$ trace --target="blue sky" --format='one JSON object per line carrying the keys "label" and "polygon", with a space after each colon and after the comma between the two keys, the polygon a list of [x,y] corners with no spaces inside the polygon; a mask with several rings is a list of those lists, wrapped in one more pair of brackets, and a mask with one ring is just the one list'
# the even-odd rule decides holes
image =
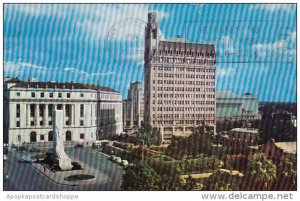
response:
{"label": "blue sky", "polygon": [[296,102],[296,6],[292,4],[148,4],[43,4],[5,4],[4,9],[4,76],[15,77],[26,79],[33,77],[41,81],[81,82],[85,83],[109,86],[123,93],[123,98],[126,98],[129,84],[135,80],[143,81],[144,28],[148,12],[156,12],[158,17],[158,23],[161,39],[175,38],[179,35],[185,40],[197,43],[211,43],[215,45],[218,52],[216,85],[218,90],[230,90],[238,94],[249,92],[258,95],[260,101]]}

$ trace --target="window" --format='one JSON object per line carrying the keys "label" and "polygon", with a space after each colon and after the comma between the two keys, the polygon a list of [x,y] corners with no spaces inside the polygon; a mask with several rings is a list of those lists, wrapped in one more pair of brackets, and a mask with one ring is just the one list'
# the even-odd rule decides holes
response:
{"label": "window", "polygon": [[70,93],[67,93],[67,98],[70,98]]}
{"label": "window", "polygon": [[42,117],[44,116],[44,110],[45,112],[44,108],[45,110],[45,105],[44,104],[40,104],[39,107],[39,116]]}
{"label": "window", "polygon": [[84,139],[84,133],[80,133],[80,139]]}
{"label": "window", "polygon": [[83,126],[84,125],[84,121],[82,119],[80,122],[80,126]]}
{"label": "window", "polygon": [[44,93],[42,91],[41,95],[42,99],[44,97]]}
{"label": "window", "polygon": [[30,104],[30,117],[34,117],[35,116],[34,112],[35,114],[35,105],[34,104]]}
{"label": "window", "polygon": [[84,105],[82,103],[80,106],[80,117],[84,117]]}
{"label": "window", "polygon": [[20,121],[17,121],[16,123],[16,127],[20,127]]}
{"label": "window", "polygon": [[35,97],[35,93],[33,91],[31,94],[31,97]]}
{"label": "window", "polygon": [[40,141],[44,141],[44,135],[40,135]]}
{"label": "window", "polygon": [[16,107],[16,117],[19,118],[20,116],[20,104],[17,104]]}
{"label": "window", "polygon": [[81,92],[80,97],[84,97],[84,94],[82,93]]}
{"label": "window", "polygon": [[53,98],[53,93],[50,93],[49,96],[51,98]]}
{"label": "window", "polygon": [[40,125],[43,125],[43,121],[40,121]]}
{"label": "window", "polygon": [[20,92],[17,92],[17,96],[20,96]]}
{"label": "window", "polygon": [[31,126],[34,126],[34,121],[31,121]]}
{"label": "window", "polygon": [[58,93],[58,97],[61,98],[62,98],[62,93]]}
{"label": "window", "polygon": [[50,124],[48,125],[52,125],[52,121],[47,122]]}

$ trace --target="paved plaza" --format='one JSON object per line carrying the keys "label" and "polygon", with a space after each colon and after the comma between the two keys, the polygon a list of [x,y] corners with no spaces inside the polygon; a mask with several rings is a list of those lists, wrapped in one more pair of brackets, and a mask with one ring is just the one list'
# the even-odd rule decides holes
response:
{"label": "paved plaza", "polygon": [[[123,171],[123,167],[110,161],[107,156],[93,149],[88,147],[75,149],[74,147],[70,147],[66,148],[67,155],[74,161],[79,162],[84,170],[53,172],[48,168],[44,169],[44,166],[38,163],[33,163],[19,162],[18,160],[20,152],[13,150],[9,152],[7,161],[4,162],[4,169],[6,174],[8,174],[9,178],[4,184],[4,190],[75,190],[119,190],[120,188]],[[79,174],[86,174],[96,176],[93,179],[84,181],[69,181],[65,180],[66,177]]]}

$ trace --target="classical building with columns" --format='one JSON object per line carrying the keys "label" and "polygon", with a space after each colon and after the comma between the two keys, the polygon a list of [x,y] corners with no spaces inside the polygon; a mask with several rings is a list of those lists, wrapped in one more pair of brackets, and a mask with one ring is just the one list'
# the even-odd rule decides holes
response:
{"label": "classical building with columns", "polygon": [[130,87],[128,91],[128,99],[123,101],[123,115],[124,127],[131,128],[137,128],[141,127],[142,121],[143,123],[144,113],[144,87],[142,83],[138,81],[135,82],[130,84]]}
{"label": "classical building with columns", "polygon": [[52,114],[53,109],[64,110],[64,141],[90,142],[100,138],[107,138],[113,135],[121,134],[123,129],[122,114],[122,95],[118,92],[110,88],[78,83],[39,82],[33,81],[22,81],[15,78],[5,81],[4,86],[4,141],[9,143],[9,144],[42,142],[53,141]]}
{"label": "classical building with columns", "polygon": [[187,136],[192,133],[194,128],[204,124],[214,128],[215,130],[215,115],[216,111],[215,92],[215,81],[216,61],[215,46],[211,44],[203,44],[191,43],[182,39],[170,40],[160,40],[158,37],[158,26],[156,22],[156,13],[148,13],[148,21],[145,32],[144,72],[145,82],[145,94],[144,121],[159,129],[164,139],[167,140],[171,139],[173,135],[183,136]]}

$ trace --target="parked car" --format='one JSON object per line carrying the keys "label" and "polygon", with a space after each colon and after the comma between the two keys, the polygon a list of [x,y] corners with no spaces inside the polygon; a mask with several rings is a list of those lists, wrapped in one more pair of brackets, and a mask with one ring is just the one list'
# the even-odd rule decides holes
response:
{"label": "parked car", "polygon": [[28,154],[24,153],[26,154],[21,154],[18,159],[19,162],[34,162],[34,161],[31,156],[31,154]]}
{"label": "parked car", "polygon": [[3,150],[3,152],[6,156],[8,153],[8,148],[6,146]]}
{"label": "parked car", "polygon": [[128,167],[129,164],[127,160],[122,160],[121,163],[122,166],[127,167]]}
{"label": "parked car", "polygon": [[109,158],[109,160],[114,161],[115,161],[116,157],[115,155],[111,155]]}
{"label": "parked car", "polygon": [[4,181],[7,181],[9,178],[8,174],[4,174]]}
{"label": "parked car", "polygon": [[100,148],[101,146],[101,141],[95,141],[92,143],[92,147],[95,148]]}
{"label": "parked car", "polygon": [[37,148],[32,148],[28,150],[30,151],[28,152],[34,153],[41,152],[41,150]]}
{"label": "parked car", "polygon": [[23,146],[15,146],[16,151],[25,151],[25,147]]}
{"label": "parked car", "polygon": [[119,164],[123,163],[122,162],[122,159],[120,157],[116,157],[114,161]]}
{"label": "parked car", "polygon": [[82,144],[76,144],[74,148],[83,148],[85,146]]}
{"label": "parked car", "polygon": [[3,160],[6,161],[7,159],[7,155],[4,154],[3,156]]}

